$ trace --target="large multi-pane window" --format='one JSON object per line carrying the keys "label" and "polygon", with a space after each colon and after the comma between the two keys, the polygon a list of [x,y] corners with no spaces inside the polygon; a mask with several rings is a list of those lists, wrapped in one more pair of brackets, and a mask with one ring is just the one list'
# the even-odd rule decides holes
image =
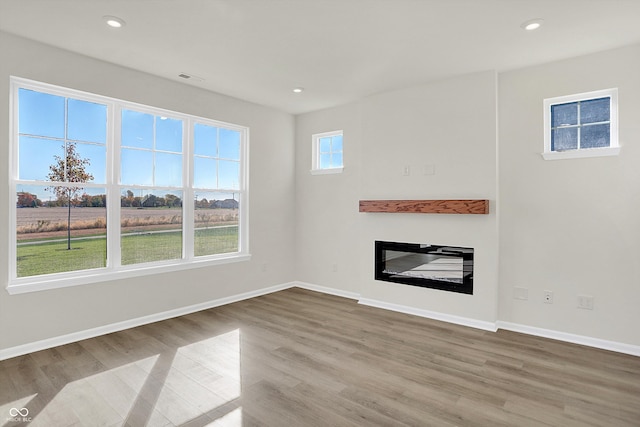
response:
{"label": "large multi-pane window", "polygon": [[241,142],[242,136],[239,131],[211,125],[196,123],[194,129],[194,168],[195,214],[193,220],[195,241],[194,246],[194,256],[202,256],[233,251],[237,250],[237,219],[236,214],[239,208],[239,202],[236,196],[240,193],[241,149]]}
{"label": "large multi-pane window", "polygon": [[[127,203],[127,197],[121,202],[120,219],[121,263],[125,265],[154,261],[180,259],[183,255],[182,245],[183,155],[183,120],[151,114],[130,109],[121,109],[120,154],[120,196],[139,196],[139,203]],[[149,212],[154,212],[154,217],[146,216]],[[140,211],[144,211],[145,215],[141,217]]]}
{"label": "large multi-pane window", "polygon": [[10,227],[14,231],[10,249],[12,260],[9,281],[9,291],[18,292],[103,280],[109,275],[134,275],[188,267],[194,264],[226,262],[248,258],[245,208],[247,197],[246,166],[248,128],[16,78],[12,78],[12,186],[15,196],[15,208],[10,216]]}
{"label": "large multi-pane window", "polygon": [[106,267],[106,239],[103,232],[106,226],[106,198],[99,197],[106,194],[107,104],[19,87],[17,91],[17,102],[18,117],[13,147],[18,152],[16,191],[15,229],[16,233],[16,277],[22,277]]}

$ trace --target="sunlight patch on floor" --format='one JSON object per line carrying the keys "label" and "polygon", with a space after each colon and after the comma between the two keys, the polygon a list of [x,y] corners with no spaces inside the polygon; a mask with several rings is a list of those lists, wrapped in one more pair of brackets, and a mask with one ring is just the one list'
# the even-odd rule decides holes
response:
{"label": "sunlight patch on floor", "polygon": [[[72,425],[78,423],[84,426],[99,425],[116,425],[125,421],[131,424],[152,425],[183,424],[215,410],[221,406],[240,397],[241,391],[240,348],[240,331],[237,329],[214,337],[178,348],[175,352],[168,351],[67,383],[41,411],[33,416],[33,426]],[[239,407],[217,419],[211,425],[220,426],[241,425],[242,415]],[[23,408],[36,394],[3,405],[0,410],[8,414],[11,407]],[[73,376],[73,372],[61,370],[60,375]]]}

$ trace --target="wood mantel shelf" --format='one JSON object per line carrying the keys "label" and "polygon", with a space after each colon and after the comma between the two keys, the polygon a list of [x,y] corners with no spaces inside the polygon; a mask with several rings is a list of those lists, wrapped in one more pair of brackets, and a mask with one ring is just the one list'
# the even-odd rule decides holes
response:
{"label": "wood mantel shelf", "polygon": [[447,214],[489,214],[489,200],[483,199],[470,199],[468,200],[359,200],[359,212],[374,213],[424,213]]}

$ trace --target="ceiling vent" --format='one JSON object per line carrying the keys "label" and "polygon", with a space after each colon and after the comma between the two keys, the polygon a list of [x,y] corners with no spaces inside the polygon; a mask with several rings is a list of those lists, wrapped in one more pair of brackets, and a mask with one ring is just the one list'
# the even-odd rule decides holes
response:
{"label": "ceiling vent", "polygon": [[189,74],[185,73],[181,73],[177,76],[186,80],[190,80],[195,81],[202,82],[205,80],[204,78]]}

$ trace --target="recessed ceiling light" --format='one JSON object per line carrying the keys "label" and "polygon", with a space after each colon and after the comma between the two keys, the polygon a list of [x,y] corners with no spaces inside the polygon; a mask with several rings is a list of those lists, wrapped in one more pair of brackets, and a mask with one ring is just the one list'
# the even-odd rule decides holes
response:
{"label": "recessed ceiling light", "polygon": [[120,28],[126,25],[125,21],[120,18],[113,16],[103,16],[103,20],[107,23],[106,24],[113,28]]}
{"label": "recessed ceiling light", "polygon": [[521,24],[521,28],[528,31],[532,31],[537,29],[541,27],[544,21],[543,19],[537,18],[535,19],[529,20]]}
{"label": "recessed ceiling light", "polygon": [[304,88],[300,87],[296,87],[298,88],[294,88],[293,91],[295,93],[300,93],[304,91]]}

